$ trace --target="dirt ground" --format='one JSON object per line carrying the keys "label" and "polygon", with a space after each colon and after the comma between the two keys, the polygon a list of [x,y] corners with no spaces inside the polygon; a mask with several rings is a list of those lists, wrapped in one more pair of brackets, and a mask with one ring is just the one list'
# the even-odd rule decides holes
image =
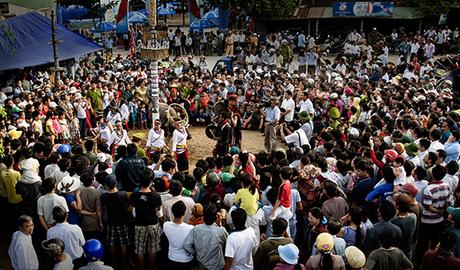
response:
{"label": "dirt ground", "polygon": [[[205,134],[205,127],[190,127],[189,130],[192,136],[192,139],[187,141],[187,146],[189,151],[190,163],[192,169],[197,160],[204,159],[207,157],[211,156],[216,143],[216,141],[208,138]],[[243,150],[246,150],[251,153],[257,153],[260,151],[264,150],[264,136],[262,132],[256,131],[243,130],[243,138],[242,142],[243,146]],[[134,131],[130,131],[130,135],[142,133],[146,139],[148,132],[147,130],[136,130]],[[277,147],[282,147],[282,143],[278,140],[276,144]],[[166,144],[170,145],[170,141],[168,139]]]}

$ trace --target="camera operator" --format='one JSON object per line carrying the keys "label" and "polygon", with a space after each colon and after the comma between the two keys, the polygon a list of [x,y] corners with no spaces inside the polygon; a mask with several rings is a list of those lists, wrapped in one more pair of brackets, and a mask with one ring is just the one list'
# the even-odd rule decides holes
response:
{"label": "camera operator", "polygon": [[265,124],[264,122],[265,128],[264,133],[265,139],[264,146],[265,144],[265,149],[269,154],[274,149],[276,136],[275,129],[275,128],[277,124],[280,119],[281,112],[278,106],[278,100],[275,98],[271,98],[270,101],[270,107],[266,107],[265,110]]}

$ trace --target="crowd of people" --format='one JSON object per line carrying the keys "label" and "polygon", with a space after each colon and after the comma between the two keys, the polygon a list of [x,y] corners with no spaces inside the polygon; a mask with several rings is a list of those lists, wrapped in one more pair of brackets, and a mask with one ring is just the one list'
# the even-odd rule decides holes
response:
{"label": "crowd of people", "polygon": [[[189,164],[187,140],[192,139],[185,124],[151,118],[151,65],[136,54],[127,57],[96,54],[72,63],[58,77],[45,68],[24,69],[9,74],[0,94],[1,161],[0,197],[5,229],[12,237],[8,252],[13,269],[309,269],[460,269],[460,189],[458,185],[460,146],[459,55],[434,58],[427,55],[426,45],[402,56],[396,64],[388,60],[387,42],[381,36],[371,33],[364,43],[368,47],[349,54],[346,49],[331,60],[315,43],[310,49],[304,35],[295,47],[289,33],[275,33],[262,42],[252,33],[255,42],[244,42],[233,49],[236,39],[230,31],[221,46],[223,51],[233,55],[234,69],[219,69],[212,74],[204,56],[198,60],[176,56],[159,62],[160,100],[162,104],[180,104],[187,109],[190,125],[214,125],[215,150],[208,157]],[[243,147],[243,128],[264,132],[264,149],[250,154]],[[149,132],[144,143],[141,135],[127,132],[134,129]],[[292,65],[295,52],[299,52],[298,65]]]}

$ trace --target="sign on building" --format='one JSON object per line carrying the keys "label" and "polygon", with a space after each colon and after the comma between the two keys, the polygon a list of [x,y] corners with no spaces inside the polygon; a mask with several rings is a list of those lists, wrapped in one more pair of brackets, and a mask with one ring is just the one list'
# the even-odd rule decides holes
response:
{"label": "sign on building", "polygon": [[393,2],[382,2],[376,1],[378,2],[333,2],[333,16],[352,17],[389,17],[393,16],[393,12],[394,4]]}

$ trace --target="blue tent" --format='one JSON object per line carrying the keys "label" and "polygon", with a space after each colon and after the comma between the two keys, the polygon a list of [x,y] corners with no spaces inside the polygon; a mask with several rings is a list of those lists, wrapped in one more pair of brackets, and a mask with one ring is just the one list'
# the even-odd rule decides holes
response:
{"label": "blue tent", "polygon": [[[36,12],[31,12],[24,15],[14,17],[6,20],[0,23],[0,70],[5,70],[45,64],[53,62],[53,49],[50,43],[52,35],[51,32],[51,20]],[[62,25],[56,24],[56,39],[62,42],[58,46],[59,60],[65,60],[84,55],[101,49],[103,48],[91,40],[71,31]]]}
{"label": "blue tent", "polygon": [[157,15],[161,17],[164,16],[166,16],[175,15],[176,13],[173,9],[165,8],[162,6],[160,6],[157,10]]}
{"label": "blue tent", "polygon": [[95,29],[94,27],[90,30],[93,32],[99,33],[103,33],[113,31],[116,29],[116,25],[113,24],[108,22],[102,22],[102,25],[101,23],[97,23]]}
{"label": "blue tent", "polygon": [[208,20],[203,19],[200,19],[196,20],[190,24],[190,30],[193,31],[201,31],[204,29],[215,27],[215,24],[212,22]]}
{"label": "blue tent", "polygon": [[214,8],[216,9],[211,10],[204,15],[203,18],[203,19],[208,20],[215,24],[216,25],[220,25],[223,19],[220,15],[219,12],[219,8]]}
{"label": "blue tent", "polygon": [[128,19],[130,24],[141,24],[148,23],[148,19],[146,15],[145,15],[140,12],[134,11],[128,13]]}

